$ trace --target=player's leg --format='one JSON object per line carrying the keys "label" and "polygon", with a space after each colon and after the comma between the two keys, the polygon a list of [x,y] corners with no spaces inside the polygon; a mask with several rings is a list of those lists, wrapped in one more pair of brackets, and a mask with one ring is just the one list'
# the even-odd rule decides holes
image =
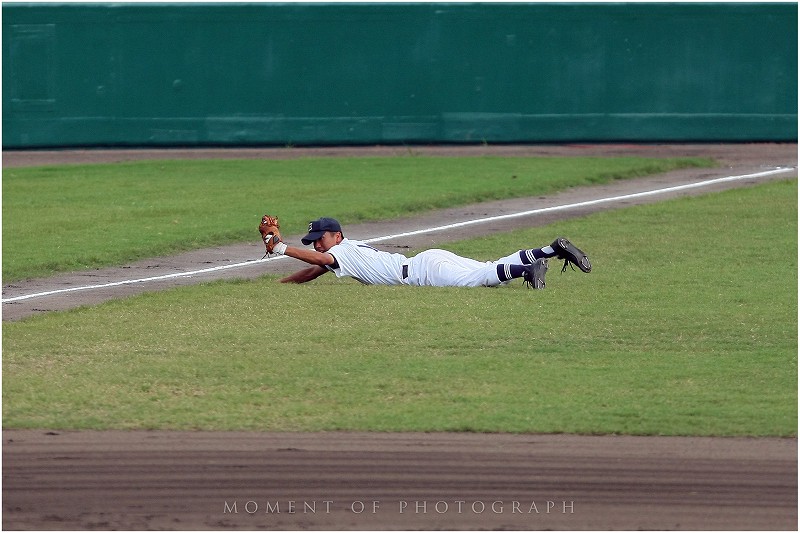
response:
{"label": "player's leg", "polygon": [[482,262],[472,259],[459,256],[448,251],[435,249],[423,252],[412,258],[409,283],[419,285],[471,287],[490,287],[499,285],[517,278],[524,278],[532,288],[544,288],[544,276],[547,270],[547,261],[543,259],[527,265],[492,262]]}
{"label": "player's leg", "polygon": [[592,267],[588,257],[585,253],[565,238],[559,237],[550,245],[539,248],[521,250],[501,259],[497,260],[496,263],[503,263],[527,265],[531,264],[538,259],[555,257],[565,260],[564,270],[569,263],[574,264],[584,272],[590,272]]}

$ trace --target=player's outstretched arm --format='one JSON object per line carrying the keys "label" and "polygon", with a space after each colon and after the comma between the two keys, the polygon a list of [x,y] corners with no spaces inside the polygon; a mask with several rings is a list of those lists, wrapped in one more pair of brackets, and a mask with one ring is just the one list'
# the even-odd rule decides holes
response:
{"label": "player's outstretched arm", "polygon": [[291,246],[287,246],[281,253],[284,255],[298,259],[308,264],[322,267],[334,264],[335,259],[331,254],[303,248],[299,248]]}

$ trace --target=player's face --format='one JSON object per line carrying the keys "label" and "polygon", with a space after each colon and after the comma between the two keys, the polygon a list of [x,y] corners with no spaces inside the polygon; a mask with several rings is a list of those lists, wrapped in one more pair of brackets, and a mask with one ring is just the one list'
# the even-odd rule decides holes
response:
{"label": "player's face", "polygon": [[340,242],[341,242],[341,232],[325,232],[325,234],[313,243],[315,250],[322,253],[326,252],[332,247]]}

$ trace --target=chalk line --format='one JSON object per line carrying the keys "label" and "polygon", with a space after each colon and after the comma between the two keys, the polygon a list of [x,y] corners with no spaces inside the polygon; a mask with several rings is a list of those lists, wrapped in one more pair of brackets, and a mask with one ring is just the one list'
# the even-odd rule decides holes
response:
{"label": "chalk line", "polygon": [[[440,231],[472,225],[559,211],[574,209],[606,203],[670,193],[732,181],[758,178],[796,170],[796,167],[779,167],[756,173],[718,178],[681,185],[579,202],[475,219],[439,226],[367,239],[362,240],[366,243],[375,243],[398,238]],[[161,275],[136,279],[58,289],[2,299],[2,304],[58,294],[136,284],[193,276],[285,259],[286,255],[206,268],[198,270]]]}

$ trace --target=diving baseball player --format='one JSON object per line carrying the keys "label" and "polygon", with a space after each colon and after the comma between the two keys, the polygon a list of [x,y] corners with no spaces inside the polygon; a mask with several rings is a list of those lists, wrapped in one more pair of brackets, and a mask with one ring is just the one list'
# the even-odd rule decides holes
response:
{"label": "diving baseball player", "polygon": [[495,261],[483,262],[459,256],[448,251],[437,249],[424,251],[410,258],[400,254],[381,251],[363,242],[346,238],[338,221],[331,218],[321,218],[310,222],[308,234],[300,240],[305,245],[313,244],[314,250],[289,246],[282,242],[275,217],[275,226],[270,229],[261,228],[268,253],[275,253],[296,258],[312,265],[280,280],[285,283],[303,283],[311,281],[328,272],[332,272],[338,277],[351,277],[365,284],[472,287],[493,287],[521,277],[530,288],[544,289],[549,257],[564,259],[564,270],[568,264],[573,264],[586,273],[591,271],[591,264],[587,256],[565,238],[559,237],[551,245],[540,248],[521,250]]}

